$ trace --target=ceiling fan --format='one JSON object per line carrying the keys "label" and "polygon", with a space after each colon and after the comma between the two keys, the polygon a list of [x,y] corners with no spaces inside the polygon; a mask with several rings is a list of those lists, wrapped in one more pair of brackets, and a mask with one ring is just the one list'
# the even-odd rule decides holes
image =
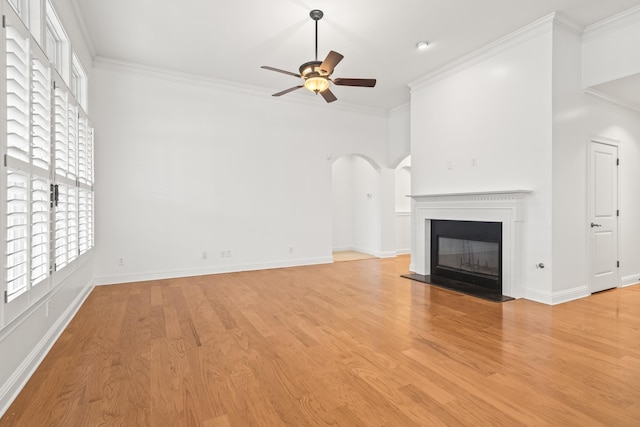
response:
{"label": "ceiling fan", "polygon": [[340,86],[369,87],[374,87],[377,79],[348,78],[330,78],[336,65],[343,59],[343,55],[331,50],[323,62],[318,60],[318,22],[323,16],[322,10],[312,10],[309,15],[315,22],[315,61],[310,61],[303,64],[299,67],[299,73],[291,72],[267,66],[262,66],[261,68],[289,75],[303,79],[302,84],[295,86],[272,95],[277,97],[304,87],[317,94],[320,93],[327,103],[336,101],[337,99],[330,89],[330,83]]}

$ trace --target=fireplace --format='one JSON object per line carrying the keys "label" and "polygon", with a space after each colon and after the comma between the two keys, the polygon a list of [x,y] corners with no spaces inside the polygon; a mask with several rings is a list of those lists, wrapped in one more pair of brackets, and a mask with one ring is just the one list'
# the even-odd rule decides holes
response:
{"label": "fireplace", "polygon": [[[459,283],[467,280],[442,276],[443,270],[447,273],[466,274],[465,269],[470,270],[475,277],[469,286],[500,296],[494,300],[505,300],[505,297],[518,298],[522,296],[522,290],[519,278],[522,254],[521,245],[521,229],[524,219],[524,202],[530,191],[526,190],[501,191],[412,195],[412,246],[410,270],[412,274],[404,276],[429,283],[431,276],[439,277],[443,281]],[[434,257],[431,250],[432,234],[432,223],[441,221],[458,223],[453,232],[441,236],[440,242],[446,253],[441,257]],[[493,223],[499,230],[499,237],[481,234],[464,237],[454,233],[457,231],[465,231],[462,223]],[[486,257],[463,262],[452,256],[457,252],[465,253],[465,246],[473,245],[473,249],[484,254],[477,256]],[[498,244],[498,278],[496,279],[495,244]],[[460,240],[464,242],[452,242],[447,239]],[[480,277],[490,280],[485,282]]]}
{"label": "fireplace", "polygon": [[502,222],[496,222],[443,220],[431,220],[430,252],[431,256],[431,280],[436,281],[443,281],[440,279],[449,279],[480,287],[496,292],[502,293]]}

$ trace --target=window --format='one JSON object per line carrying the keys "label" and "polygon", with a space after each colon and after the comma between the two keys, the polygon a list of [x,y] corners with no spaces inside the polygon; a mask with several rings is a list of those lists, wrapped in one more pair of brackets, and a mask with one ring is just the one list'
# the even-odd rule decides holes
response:
{"label": "window", "polygon": [[86,74],[75,53],[72,53],[72,63],[70,83],[70,88],[72,93],[75,97],[78,104],[86,111],[87,107],[87,79]]}
{"label": "window", "polygon": [[29,26],[29,0],[8,0],[10,5],[12,6],[18,16],[27,27]]}
{"label": "window", "polygon": [[69,40],[50,2],[48,0],[46,6],[45,19],[44,38],[43,42],[45,53],[55,68],[65,81],[69,81],[70,55],[70,45]]}
{"label": "window", "polygon": [[[64,60],[64,43],[54,43],[42,50],[17,13],[24,2],[10,1],[14,9],[6,7],[4,51],[5,58],[3,95],[7,101],[0,117],[6,122],[6,132],[1,133],[0,146],[5,161],[0,180],[0,200],[3,206],[1,220],[4,230],[1,236],[3,261],[0,288],[4,296],[4,305],[0,311],[0,328],[12,320],[52,289],[63,278],[57,272],[63,269],[72,269],[76,259],[94,246],[93,181],[93,130],[89,119],[72,94],[72,90],[86,97],[86,76],[76,57],[74,68],[76,75],[75,89],[69,89],[55,67],[60,65],[52,60],[50,49],[55,47],[56,60]],[[60,35],[61,28],[55,29],[54,35]]]}

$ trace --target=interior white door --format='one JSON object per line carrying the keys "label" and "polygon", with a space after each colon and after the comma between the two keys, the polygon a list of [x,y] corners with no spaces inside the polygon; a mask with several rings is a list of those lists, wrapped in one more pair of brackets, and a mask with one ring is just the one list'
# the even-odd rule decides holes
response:
{"label": "interior white door", "polygon": [[591,269],[590,292],[596,292],[617,287],[619,283],[618,262],[618,150],[616,146],[596,142],[592,142],[590,152],[590,197],[589,220],[591,255]]}

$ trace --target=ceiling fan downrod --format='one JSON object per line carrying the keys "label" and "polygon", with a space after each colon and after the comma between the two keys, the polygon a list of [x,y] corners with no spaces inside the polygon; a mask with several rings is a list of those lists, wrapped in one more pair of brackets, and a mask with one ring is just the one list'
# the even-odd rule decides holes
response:
{"label": "ceiling fan downrod", "polygon": [[320,10],[315,9],[310,12],[310,16],[315,22],[315,60],[318,61],[318,22],[323,16],[323,12]]}

